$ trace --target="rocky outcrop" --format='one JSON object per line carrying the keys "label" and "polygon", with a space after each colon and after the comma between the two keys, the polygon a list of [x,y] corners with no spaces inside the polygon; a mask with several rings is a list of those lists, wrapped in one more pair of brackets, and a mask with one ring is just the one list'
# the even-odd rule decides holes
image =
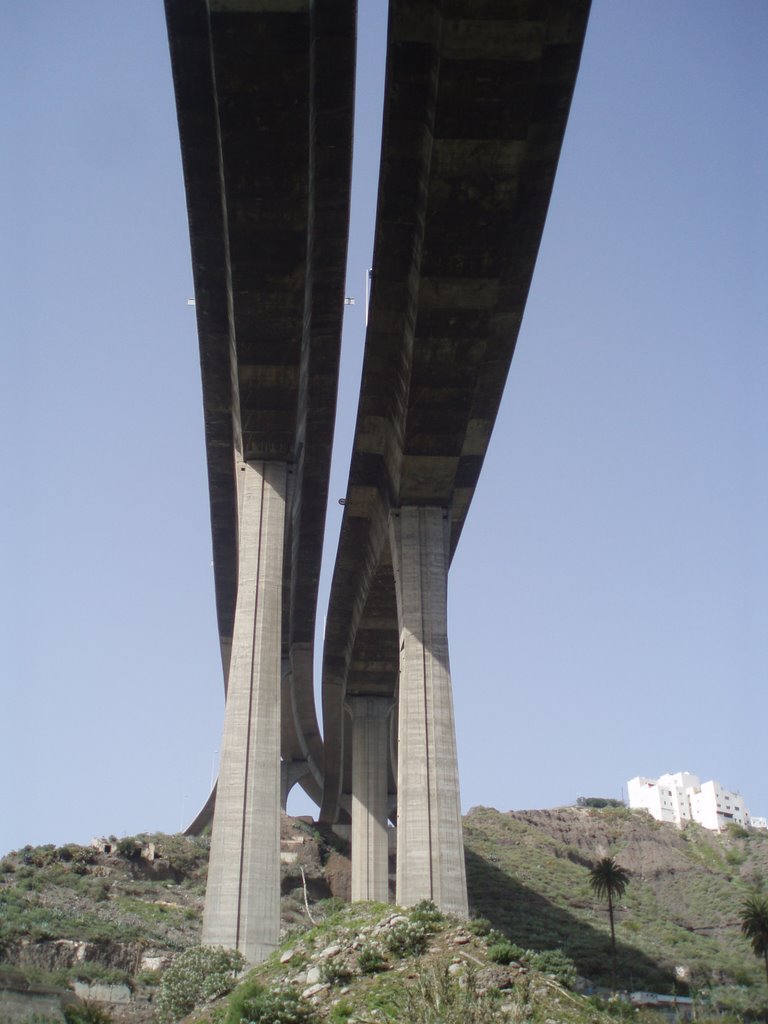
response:
{"label": "rocky outcrop", "polygon": [[110,970],[118,970],[133,974],[140,971],[146,948],[142,942],[122,942],[110,940],[88,941],[59,939],[41,941],[23,940],[8,943],[6,947],[6,959],[22,968],[31,966],[50,972],[64,970],[86,964],[95,964]]}

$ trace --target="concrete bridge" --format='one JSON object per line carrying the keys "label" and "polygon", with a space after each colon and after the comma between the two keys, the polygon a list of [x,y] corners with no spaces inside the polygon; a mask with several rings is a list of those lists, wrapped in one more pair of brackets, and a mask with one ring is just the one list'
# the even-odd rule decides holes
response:
{"label": "concrete bridge", "polygon": [[390,0],[382,150],[370,310],[353,455],[327,621],[323,655],[323,739],[318,729],[312,686],[313,640],[336,397],[349,205],[356,10],[351,0],[166,0],[191,235],[203,385],[218,619],[227,698],[218,787],[195,824],[214,818],[203,942],[240,948],[251,961],[264,957],[277,943],[279,928],[279,807],[295,780],[319,803],[324,821],[352,824],[353,898],[388,899],[387,819],[398,823],[397,900],[405,905],[430,897],[443,909],[466,914],[467,905],[446,619],[446,578],[477,483],[517,338],[556,170],[586,25],[589,1]]}

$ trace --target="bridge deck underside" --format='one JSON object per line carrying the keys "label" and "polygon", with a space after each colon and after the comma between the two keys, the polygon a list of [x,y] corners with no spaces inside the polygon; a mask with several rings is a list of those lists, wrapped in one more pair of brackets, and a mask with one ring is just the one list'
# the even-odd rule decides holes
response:
{"label": "bridge deck underside", "polygon": [[343,701],[351,694],[395,696],[398,673],[398,628],[388,536],[389,511],[403,505],[430,505],[448,510],[451,556],[456,549],[485,456],[518,335],[549,202],[582,47],[589,5],[585,0],[555,0],[522,5],[456,0],[440,5],[391,0],[383,136],[371,297],[361,391],[347,496],[326,627],[323,669],[325,776],[322,816],[330,821],[346,819],[351,788],[351,746]]}
{"label": "bridge deck underside", "polygon": [[328,820],[345,819],[351,781],[345,698],[353,695],[394,696],[398,677],[398,626],[388,529],[391,510],[407,505],[438,506],[447,512],[451,556],[459,541],[491,435],[517,338],[549,201],[586,28],[589,0],[500,3],[496,0],[391,0],[382,150],[369,322],[353,455],[327,622],[323,663],[324,743],[317,726],[312,683],[312,650],[336,397],[349,208],[355,36],[355,0],[254,4],[248,0],[166,0],[189,216],[201,360],[218,623],[226,667],[237,593],[237,460],[270,459],[288,463],[290,479],[284,567],[282,757],[289,761],[307,761],[313,771],[301,781]]}
{"label": "bridge deck underside", "polygon": [[317,0],[312,4],[254,4],[235,0],[165,0],[188,206],[201,362],[218,624],[226,672],[237,594],[237,460],[273,460],[288,463],[290,476],[284,567],[282,756],[286,761],[308,760],[313,770],[301,783],[318,800],[322,781],[322,743],[316,718],[312,678],[312,651],[337,389],[349,210],[355,45],[355,5],[353,0]]}

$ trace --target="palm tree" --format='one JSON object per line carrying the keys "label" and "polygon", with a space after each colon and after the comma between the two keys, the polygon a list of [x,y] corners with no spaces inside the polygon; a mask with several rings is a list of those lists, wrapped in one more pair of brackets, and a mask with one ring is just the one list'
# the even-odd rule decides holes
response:
{"label": "palm tree", "polygon": [[612,965],[612,982],[615,989],[616,950],[613,901],[614,897],[621,898],[630,880],[629,872],[618,864],[612,857],[603,857],[590,871],[590,886],[598,898],[607,898],[611,935]]}
{"label": "palm tree", "polygon": [[768,898],[760,895],[751,895],[743,904],[741,910],[741,930],[743,934],[751,943],[755,956],[764,958],[767,979],[768,977]]}

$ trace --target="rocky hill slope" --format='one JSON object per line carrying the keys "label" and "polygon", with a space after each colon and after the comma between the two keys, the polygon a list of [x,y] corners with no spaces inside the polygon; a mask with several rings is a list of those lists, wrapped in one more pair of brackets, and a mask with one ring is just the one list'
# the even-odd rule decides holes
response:
{"label": "rocky hill slope", "polygon": [[[156,988],[163,972],[180,952],[199,943],[209,848],[209,839],[157,834],[100,841],[96,846],[27,847],[9,854],[0,861],[0,990],[46,993],[53,989],[72,988],[81,998],[108,1003],[116,1020],[133,1024],[151,1020]],[[284,929],[309,924],[306,907],[336,898],[349,899],[350,864],[344,846],[330,830],[284,816],[282,826],[282,916]],[[4,1023],[0,998],[0,1024]]]}
{"label": "rocky hill slope", "polygon": [[[573,992],[574,969],[561,954],[534,955],[515,948],[483,921],[467,922],[440,914],[432,904],[424,903],[405,911],[379,904],[353,904],[337,909],[312,929],[288,937],[276,955],[250,972],[232,994],[194,1010],[184,1019],[190,1024],[239,1024],[243,1021],[320,1024],[518,1024],[608,1024],[613,1019],[601,1002]],[[160,1008],[174,1011],[172,1017],[190,1008],[190,983],[178,988]]]}
{"label": "rocky hill slope", "polygon": [[[681,831],[624,808],[597,810],[579,808],[507,813],[475,807],[465,819],[465,842],[471,911],[522,949],[562,950],[580,976],[598,986],[610,984],[609,934],[606,907],[594,899],[588,884],[588,868],[601,856],[612,855],[631,872],[631,882],[616,912],[619,988],[694,994],[699,1001],[712,1000],[740,1011],[768,1006],[768,990],[760,964],[738,930],[738,912],[744,896],[768,880],[768,835],[741,830],[720,837],[693,825]],[[177,836],[145,836],[107,843],[103,850],[73,846],[25,848],[0,861],[0,986],[12,990],[68,986],[85,998],[106,1000],[116,1020],[135,1024],[151,1020],[161,974],[181,951],[199,942],[208,841]],[[310,926],[307,909],[316,921],[334,913],[349,894],[349,861],[344,843],[311,823],[285,818],[283,824],[283,921],[286,932]]]}
{"label": "rocky hill slope", "polygon": [[537,948],[562,947],[584,976],[606,985],[610,978],[607,907],[595,900],[589,886],[589,867],[602,856],[612,856],[631,873],[631,881],[616,911],[617,973],[621,987],[666,992],[705,992],[734,1007],[759,1006],[768,1002],[764,970],[739,930],[739,910],[745,896],[768,881],[768,833],[735,829],[721,836],[693,824],[682,830],[655,821],[645,813],[621,808],[597,810],[576,808],[503,814],[491,809],[474,808],[465,819],[465,843],[472,907],[520,944]]}

